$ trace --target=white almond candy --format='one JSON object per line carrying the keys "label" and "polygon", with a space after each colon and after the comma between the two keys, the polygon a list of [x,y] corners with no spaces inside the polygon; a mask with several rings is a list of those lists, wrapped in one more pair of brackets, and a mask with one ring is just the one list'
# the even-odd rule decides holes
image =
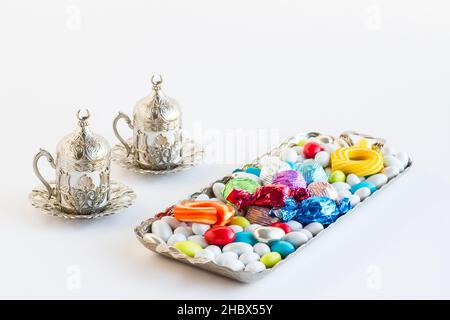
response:
{"label": "white almond candy", "polygon": [[394,156],[388,155],[390,156],[386,156],[383,158],[384,162],[384,167],[388,167],[393,166],[397,168],[401,173],[404,169],[404,168],[400,160],[398,159]]}
{"label": "white almond candy", "polygon": [[193,235],[192,228],[188,226],[180,226],[174,230],[174,234],[178,234],[179,233],[183,234],[186,238],[192,235]]}
{"label": "white almond candy", "polygon": [[230,269],[235,272],[243,271],[245,268],[245,266],[241,261],[237,260],[228,260],[222,265]]}
{"label": "white almond candy", "polygon": [[395,155],[395,156],[402,164],[404,169],[405,168],[406,168],[409,162],[409,156],[407,153],[403,152],[400,152]]}
{"label": "white almond candy", "polygon": [[348,190],[352,187],[350,185],[344,182],[334,182],[333,184],[332,182],[332,186],[336,189],[335,190],[339,192],[344,190]]}
{"label": "white almond candy", "polygon": [[231,228],[234,232],[234,233],[238,233],[243,231],[243,228],[241,226],[237,225],[230,225],[227,227]]}
{"label": "white almond candy", "polygon": [[222,251],[220,247],[215,245],[210,245],[206,247],[205,250],[207,250],[211,251],[214,255],[216,257],[218,257],[221,253],[222,255]]}
{"label": "white almond candy", "polygon": [[297,232],[299,232],[305,234],[307,236],[308,240],[312,239],[313,237],[312,233],[308,230],[302,229]]}
{"label": "white almond candy", "polygon": [[315,156],[314,160],[318,163],[324,168],[328,166],[330,162],[330,155],[328,152],[324,151],[319,151]]}
{"label": "white almond candy", "polygon": [[303,147],[298,146],[295,146],[291,148],[297,152],[297,155],[302,155],[303,153]]}
{"label": "white almond candy", "polygon": [[232,174],[233,179],[234,178],[247,178],[251,179],[260,184],[261,184],[261,178],[253,174],[245,172],[236,172]]}
{"label": "white almond candy", "polygon": [[381,173],[380,174],[376,174],[369,177],[366,181],[372,183],[378,187],[378,188],[382,186],[387,183],[388,179],[388,178],[385,174]]}
{"label": "white almond candy", "polygon": [[219,265],[223,266],[226,262],[226,261],[233,260],[238,260],[238,256],[236,253],[232,252],[228,252],[220,254],[216,257],[215,262]]}
{"label": "white almond candy", "polygon": [[324,228],[322,224],[317,222],[314,222],[307,225],[306,225],[304,229],[310,231],[313,236],[315,236],[323,230],[324,230]]}
{"label": "white almond candy", "polygon": [[253,247],[254,252],[258,254],[258,255],[262,257],[265,254],[271,252],[271,250],[269,246],[267,244],[263,243],[256,243]]}
{"label": "white almond candy", "polygon": [[202,194],[198,195],[195,199],[195,201],[205,201],[209,200],[209,196],[205,194]]}
{"label": "white almond candy", "polygon": [[252,224],[248,225],[245,229],[245,231],[250,232],[252,232],[257,228],[261,227],[261,225],[257,224]]}
{"label": "white almond candy", "polygon": [[349,174],[347,177],[346,182],[351,186],[355,185],[361,182],[361,181],[357,175],[353,174]]}
{"label": "white almond candy", "polygon": [[349,197],[351,205],[352,205],[352,207],[356,206],[359,202],[360,204],[360,197],[358,195],[354,194],[355,195],[352,195]]}
{"label": "white almond candy", "polygon": [[225,187],[225,185],[223,183],[217,182],[213,184],[212,189],[214,196],[218,199],[222,201],[225,201],[225,199],[223,195],[223,190]]}
{"label": "white almond candy", "polygon": [[228,244],[223,247],[223,251],[224,253],[229,252],[233,252],[237,254],[239,256],[244,253],[253,251],[253,246],[247,243],[241,242],[234,242]]}
{"label": "white almond candy", "polygon": [[245,268],[245,271],[253,273],[258,273],[263,271],[267,268],[266,267],[263,263],[259,261],[249,263]]}
{"label": "white almond candy", "polygon": [[191,227],[192,228],[192,232],[196,235],[198,235],[203,236],[208,229],[210,229],[211,226],[206,224],[194,223],[193,223]]}
{"label": "white almond candy", "polygon": [[397,153],[395,148],[389,145],[385,145],[382,150],[382,155],[384,156],[393,155]]}
{"label": "white almond candy", "polygon": [[294,220],[291,220],[287,222],[287,226],[288,224],[289,226],[292,230],[293,231],[297,231],[303,228],[303,225],[300,223]]}
{"label": "white almond candy", "polygon": [[343,190],[339,192],[338,195],[339,199],[348,198],[353,194],[348,190]]}
{"label": "white almond candy", "polygon": [[210,198],[209,201],[220,202],[226,202],[221,200],[220,200],[216,198]]}
{"label": "white almond candy", "polygon": [[387,167],[382,170],[382,173],[386,175],[388,179],[391,179],[396,176],[400,173],[399,169],[396,167],[390,166],[392,167]]}
{"label": "white almond candy", "polygon": [[365,187],[358,189],[354,194],[358,196],[360,199],[362,201],[368,197],[371,193],[370,189],[366,187]]}
{"label": "white almond candy", "polygon": [[239,258],[239,262],[240,260],[244,265],[248,265],[250,263],[255,261],[259,261],[260,260],[260,256],[257,253],[253,252],[245,252],[247,253],[243,253]]}
{"label": "white almond candy", "polygon": [[307,235],[303,232],[298,231],[294,231],[285,235],[282,239],[284,241],[286,241],[290,243],[296,248],[297,248],[309,241],[309,239]]}
{"label": "white almond candy", "polygon": [[298,155],[297,160],[296,158],[296,163],[302,163],[306,160],[305,159],[303,155]]}
{"label": "white almond candy", "polygon": [[204,249],[208,246],[208,244],[203,236],[199,235],[192,235],[187,238],[188,240],[194,242],[198,244]]}
{"label": "white almond candy", "polygon": [[295,162],[297,158],[297,154],[298,155],[296,150],[291,148],[284,148],[286,149],[282,149],[280,155],[280,159],[287,162]]}
{"label": "white almond candy", "polygon": [[200,258],[210,260],[214,260],[215,256],[213,252],[209,250],[203,249],[198,251],[195,254],[195,258]]}
{"label": "white almond candy", "polygon": [[326,151],[330,154],[331,154],[338,149],[339,149],[339,146],[335,145],[330,143],[331,144],[326,144],[323,146],[325,151]]}
{"label": "white almond candy", "polygon": [[165,242],[167,242],[167,241],[173,233],[171,228],[169,224],[161,220],[158,220],[152,223],[151,229],[152,233],[160,238]]}
{"label": "white almond candy", "polygon": [[163,221],[170,225],[170,227],[174,230],[179,227],[182,223],[183,222],[178,221],[175,217],[171,216],[165,216],[161,218],[161,221]]}
{"label": "white almond candy", "polygon": [[179,242],[187,240],[187,239],[183,234],[179,233],[178,234],[174,234],[167,240],[167,244],[170,246],[172,246]]}

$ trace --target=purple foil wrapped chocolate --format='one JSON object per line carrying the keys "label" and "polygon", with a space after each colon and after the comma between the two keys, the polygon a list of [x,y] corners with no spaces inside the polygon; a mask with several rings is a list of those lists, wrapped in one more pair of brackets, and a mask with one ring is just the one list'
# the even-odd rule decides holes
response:
{"label": "purple foil wrapped chocolate", "polygon": [[298,172],[294,170],[285,170],[287,171],[283,171],[276,174],[272,182],[274,184],[279,184],[287,186],[292,190],[300,188],[305,188],[306,186],[306,182],[301,173]]}

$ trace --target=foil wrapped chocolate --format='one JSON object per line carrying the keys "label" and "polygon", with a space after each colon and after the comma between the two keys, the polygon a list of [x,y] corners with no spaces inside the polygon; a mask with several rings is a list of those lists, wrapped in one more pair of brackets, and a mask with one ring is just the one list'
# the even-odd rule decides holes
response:
{"label": "foil wrapped chocolate", "polygon": [[246,191],[251,194],[253,194],[260,186],[255,180],[248,178],[233,178],[227,182],[223,190],[223,195],[225,199],[226,199],[233,190],[242,190]]}
{"label": "foil wrapped chocolate", "polygon": [[348,212],[351,208],[350,200],[347,197],[338,202],[327,197],[321,197],[313,196],[303,201],[298,206],[293,198],[288,198],[285,203],[285,207],[281,208],[276,208],[271,210],[271,215],[277,217],[280,221],[285,222],[292,220],[295,220],[305,225],[314,222],[318,222],[324,225],[328,225],[336,220],[339,216]]}
{"label": "foil wrapped chocolate", "polygon": [[278,221],[280,220],[276,217],[272,216],[271,215],[270,213],[271,209],[264,207],[254,206],[250,206],[247,210],[245,217],[250,223],[254,224],[258,224],[264,226],[266,226]]}
{"label": "foil wrapped chocolate", "polygon": [[290,197],[291,198],[292,198],[298,203],[300,203],[311,196],[310,192],[305,188],[297,188],[299,189],[291,190]]}
{"label": "foil wrapped chocolate", "polygon": [[311,196],[326,197],[336,200],[338,199],[338,194],[335,188],[329,183],[325,181],[317,181],[308,185],[307,189],[311,195]]}
{"label": "foil wrapped chocolate", "polygon": [[301,173],[305,180],[307,185],[308,185],[314,182],[321,181],[328,181],[328,177],[325,171],[321,165],[315,162],[304,162],[306,163],[301,163],[296,166],[296,171],[300,173]]}
{"label": "foil wrapped chocolate", "polygon": [[285,201],[288,197],[290,193],[290,187],[283,185],[269,185],[257,188],[255,192],[252,195],[249,191],[234,189],[232,190],[227,197],[227,201],[234,204],[240,209],[246,208],[251,205],[259,206],[272,207],[280,207],[285,205]]}
{"label": "foil wrapped chocolate", "polygon": [[283,207],[278,208],[274,208],[270,211],[270,215],[277,218],[279,221],[283,222],[287,222],[293,219],[297,214],[298,206],[296,200],[293,198],[288,198],[285,202],[285,206]]}
{"label": "foil wrapped chocolate", "polygon": [[306,186],[306,182],[301,173],[298,172],[294,170],[285,170],[287,171],[278,172],[275,176],[272,182],[274,184],[278,184],[287,186],[292,190],[300,188],[305,188]]}
{"label": "foil wrapped chocolate", "polygon": [[342,199],[339,203],[332,199],[325,197],[320,197],[314,196],[310,198],[303,201],[300,206],[298,210],[294,219],[299,222],[303,224],[308,224],[314,222],[318,222],[324,225],[328,225],[336,221],[339,216],[348,212],[351,208],[350,200],[347,198]]}

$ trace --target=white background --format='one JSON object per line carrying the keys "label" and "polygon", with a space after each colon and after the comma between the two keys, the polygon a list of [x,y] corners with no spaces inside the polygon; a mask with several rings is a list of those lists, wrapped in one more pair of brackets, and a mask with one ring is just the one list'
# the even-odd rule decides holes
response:
{"label": "white background", "polygon": [[[0,104],[2,113],[1,132],[0,298],[151,298],[156,299],[349,298],[450,298],[449,216],[450,60],[450,4],[446,1],[387,0],[297,1],[180,1],[44,1],[3,0],[0,6]],[[77,125],[74,116],[79,107],[88,107],[93,115],[90,125],[113,144],[112,121],[119,109],[130,114],[134,103],[150,91],[150,75],[161,72],[165,79],[164,90],[181,102],[187,130],[200,124],[205,132],[210,130],[261,129],[276,129],[280,139],[301,131],[317,130],[333,134],[350,129],[385,137],[400,149],[410,153],[415,162],[411,171],[370,203],[311,246],[299,257],[269,277],[253,285],[243,285],[160,257],[144,249],[134,237],[133,228],[144,219],[220,177],[237,165],[218,161],[200,166],[190,171],[163,177],[142,177],[114,166],[112,174],[135,189],[139,197],[134,206],[118,215],[87,223],[76,223],[46,216],[30,206],[27,197],[32,188],[40,184],[32,172],[31,159],[41,146],[54,153],[58,140]],[[47,178],[53,174],[43,160],[41,166]],[[207,147],[217,145],[204,134]],[[236,154],[246,155],[243,148],[236,148]]]}

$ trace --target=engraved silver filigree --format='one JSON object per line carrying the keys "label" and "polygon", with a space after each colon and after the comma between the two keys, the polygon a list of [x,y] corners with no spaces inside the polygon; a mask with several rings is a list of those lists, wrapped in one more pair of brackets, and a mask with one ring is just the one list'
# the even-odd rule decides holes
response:
{"label": "engraved silver filigree", "polygon": [[[182,159],[179,164],[165,170],[158,170],[144,169],[136,164],[134,154],[128,155],[126,148],[122,144],[114,146],[112,150],[112,159],[123,168],[140,174],[159,175],[183,171],[191,168],[201,163],[203,157],[204,151],[201,145],[189,139],[185,138],[182,145]],[[133,139],[128,139],[127,143],[131,143]]]}
{"label": "engraved silver filigree", "polygon": [[[55,160],[48,151],[42,150],[35,156],[33,166],[36,174],[47,189],[47,196],[49,199],[53,197],[60,205],[61,210],[71,214],[91,214],[102,211],[108,203],[110,196],[110,177],[111,155],[109,143],[101,136],[92,132],[88,126],[89,110],[86,115],[81,115],[79,110],[77,117],[79,121],[77,129],[71,134],[63,138],[57,146],[57,155]],[[44,155],[56,171],[56,183],[53,187],[43,178],[38,169],[38,161]]]}
{"label": "engraved silver filigree", "polygon": [[[135,192],[127,186],[121,183],[115,181],[111,181],[110,188],[110,199],[107,205],[99,212],[87,214],[79,214],[69,213],[63,210],[58,200],[54,197],[48,198],[48,194],[46,188],[42,186],[33,189],[29,197],[32,206],[38,209],[42,212],[50,215],[72,220],[80,219],[83,220],[90,220],[115,214],[131,206],[136,198]],[[56,184],[53,182],[49,185],[54,188]]]}
{"label": "engraved silver filigree", "polygon": [[[120,113],[114,120],[113,125],[114,133],[126,150],[128,155],[132,155],[136,166],[146,170],[170,170],[179,165],[183,158],[182,115],[177,102],[173,99],[165,95],[161,90],[162,78],[157,79],[152,76],[152,91],[150,95],[140,100],[134,108],[133,121],[124,113]],[[128,125],[133,131],[133,141],[130,143],[122,138],[117,129],[118,120],[124,119]]]}

